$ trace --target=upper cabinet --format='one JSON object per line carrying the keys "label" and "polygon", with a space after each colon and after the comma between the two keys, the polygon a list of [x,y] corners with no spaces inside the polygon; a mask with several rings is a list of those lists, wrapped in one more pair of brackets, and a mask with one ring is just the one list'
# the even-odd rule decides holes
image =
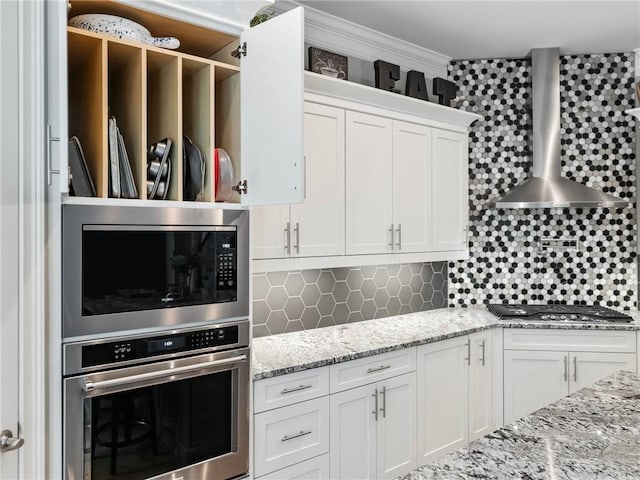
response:
{"label": "upper cabinet", "polygon": [[[48,103],[60,109],[50,108],[47,164],[53,174],[60,173],[61,192],[69,193],[67,143],[74,136],[78,138],[98,200],[70,195],[67,201],[115,204],[124,198],[146,200],[151,192],[156,192],[155,198],[203,204],[219,201],[226,174],[216,168],[215,148],[222,148],[228,153],[235,176],[233,192],[229,183],[225,201],[247,205],[265,205],[300,202],[303,198],[304,157],[303,150],[303,9],[298,8],[250,29],[241,30],[240,16],[248,15],[247,4],[236,11],[234,2],[196,2],[174,4],[154,1],[72,1],[69,17],[87,13],[104,13],[120,16],[142,24],[152,35],[177,37],[182,45],[174,50],[68,26],[61,8],[49,8],[47,60],[51,80],[48,84]],[[158,162],[152,162],[148,153],[153,145]],[[264,2],[248,2],[259,8]],[[224,168],[225,162],[221,155],[219,164]],[[219,25],[223,31],[212,30]]]}
{"label": "upper cabinet", "polygon": [[[305,134],[306,162],[306,186],[314,191],[288,212],[274,208],[254,210],[253,244],[254,271],[341,267],[386,263],[454,260],[467,258],[468,192],[468,128],[479,116],[475,114],[349,82],[305,73],[305,100],[318,111],[330,111],[332,115],[307,113]],[[303,224],[313,225],[310,236],[298,241]],[[321,248],[303,248],[309,237]],[[344,175],[344,184],[336,173],[340,168]]]}

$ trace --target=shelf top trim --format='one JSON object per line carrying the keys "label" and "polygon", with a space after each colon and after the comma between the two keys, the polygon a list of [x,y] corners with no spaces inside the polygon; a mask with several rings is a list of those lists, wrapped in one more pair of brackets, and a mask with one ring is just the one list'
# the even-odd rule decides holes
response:
{"label": "shelf top trim", "polygon": [[235,72],[240,72],[240,67],[215,60],[177,51],[165,49],[142,43],[131,40],[127,40],[112,36],[93,32],[86,30],[68,26],[66,31],[70,34],[93,38],[97,40],[101,40],[116,44],[173,57],[179,57],[186,60],[228,70]]}
{"label": "shelf top trim", "polygon": [[364,104],[388,110],[464,127],[468,127],[474,122],[483,118],[481,115],[414,98],[364,85],[325,76],[311,72],[305,71],[305,91],[342,100]]}

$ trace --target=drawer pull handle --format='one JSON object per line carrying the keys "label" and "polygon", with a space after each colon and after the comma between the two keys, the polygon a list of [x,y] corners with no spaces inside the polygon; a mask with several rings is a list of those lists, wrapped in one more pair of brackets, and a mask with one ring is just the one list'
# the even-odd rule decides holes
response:
{"label": "drawer pull handle", "polygon": [[306,385],[300,385],[296,387],[282,389],[280,393],[283,395],[299,391],[308,389],[312,387],[311,383]]}
{"label": "drawer pull handle", "polygon": [[301,430],[301,431],[295,434],[290,435],[286,435],[281,438],[282,443],[283,442],[287,441],[304,436],[308,435],[312,433],[312,430],[309,430],[305,431]]}
{"label": "drawer pull handle", "polygon": [[367,373],[373,373],[391,368],[391,365],[381,365],[381,366],[373,368],[369,368],[367,371]]}

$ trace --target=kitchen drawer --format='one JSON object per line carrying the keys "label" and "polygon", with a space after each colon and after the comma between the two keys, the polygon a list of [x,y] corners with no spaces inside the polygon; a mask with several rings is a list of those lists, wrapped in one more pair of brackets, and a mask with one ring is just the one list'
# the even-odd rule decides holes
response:
{"label": "kitchen drawer", "polygon": [[575,331],[554,329],[504,329],[504,349],[517,350],[573,351],[586,351],[625,353],[636,353],[635,332],[627,331],[601,330],[594,331],[580,330]]}
{"label": "kitchen drawer", "polygon": [[330,392],[334,393],[364,385],[382,380],[391,377],[414,371],[416,367],[416,351],[415,347],[411,347],[342,363],[331,365],[330,376]]}
{"label": "kitchen drawer", "polygon": [[329,448],[329,396],[319,398],[272,410],[255,415],[254,433],[255,477],[261,476],[328,452]]}
{"label": "kitchen drawer", "polygon": [[259,380],[254,383],[254,412],[257,413],[281,407],[302,401],[308,400],[329,394],[329,366],[319,368],[311,369],[281,376]]}
{"label": "kitchen drawer", "polygon": [[322,455],[274,472],[261,477],[260,480],[326,480],[330,478],[330,459],[329,454]]}

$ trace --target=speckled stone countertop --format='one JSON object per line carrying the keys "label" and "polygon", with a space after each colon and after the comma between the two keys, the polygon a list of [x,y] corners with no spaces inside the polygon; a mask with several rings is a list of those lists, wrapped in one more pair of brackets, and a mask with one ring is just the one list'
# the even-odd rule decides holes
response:
{"label": "speckled stone countertop", "polygon": [[640,479],[640,376],[630,372],[619,372],[533,413],[427,465],[399,478],[403,480],[458,480],[475,478],[490,479],[567,480]]}
{"label": "speckled stone countertop", "polygon": [[435,342],[495,327],[522,328],[597,329],[640,330],[640,315],[636,312],[625,312],[634,316],[634,322],[629,324],[602,324],[501,321],[483,307],[465,308],[439,309],[336,326],[257,338],[253,340],[252,347],[253,356],[252,361],[253,379],[257,380],[322,366],[418,345]]}

